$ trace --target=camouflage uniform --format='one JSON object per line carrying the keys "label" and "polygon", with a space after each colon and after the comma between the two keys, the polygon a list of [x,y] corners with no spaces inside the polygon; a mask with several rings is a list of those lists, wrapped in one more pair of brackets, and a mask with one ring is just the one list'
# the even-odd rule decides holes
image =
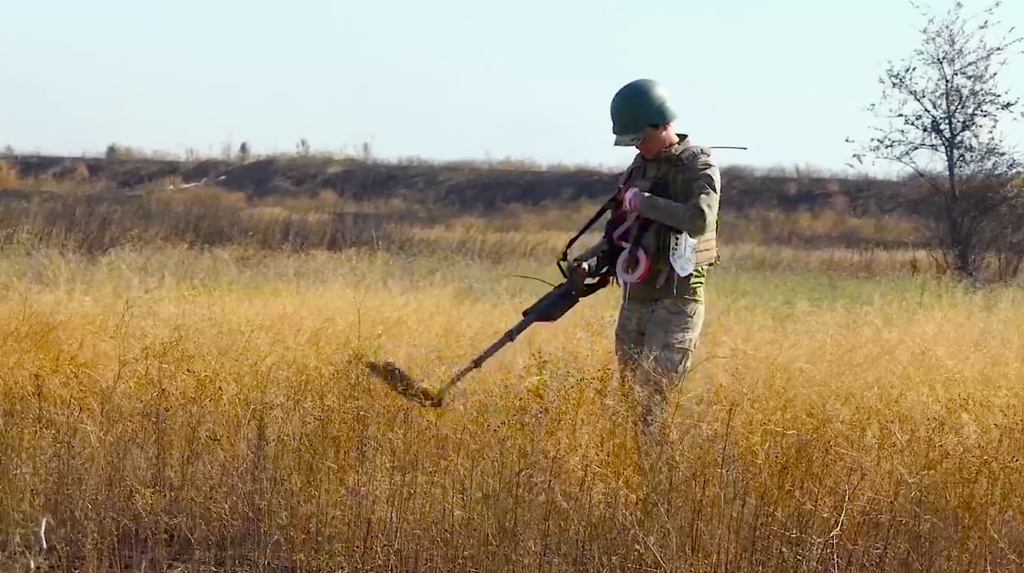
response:
{"label": "camouflage uniform", "polygon": [[[678,115],[668,103],[668,92],[654,80],[642,79],[625,84],[614,96],[610,107],[615,146],[636,146],[639,152],[619,180],[620,210],[614,213],[605,229],[604,239],[576,261],[595,262],[586,269],[615,268],[624,289],[615,334],[615,346],[621,374],[638,393],[643,427],[648,436],[661,419],[669,393],[689,369],[705,317],[704,283],[708,268],[720,261],[717,243],[720,173],[707,148],[692,145],[687,135],[667,131]],[[639,255],[646,255],[650,264],[647,273],[631,273],[627,262]],[[682,241],[686,248],[676,249]],[[671,142],[667,148],[657,148]]]}
{"label": "camouflage uniform", "polygon": [[[638,156],[624,175],[626,187],[637,187],[643,192],[637,201],[637,215],[656,222],[640,243],[651,259],[651,268],[645,279],[637,283],[623,285],[622,299],[615,336],[617,357],[623,376],[633,381],[641,402],[643,426],[649,429],[661,418],[670,391],[686,375],[702,328],[705,315],[704,283],[708,268],[719,261],[717,242],[717,219],[720,196],[720,173],[704,147],[692,147],[686,134],[679,134],[679,142],[651,161]],[[681,231],[697,240],[693,272],[680,277],[669,261],[668,253],[672,235]]]}
{"label": "camouflage uniform", "polygon": [[[622,299],[615,334],[615,347],[621,375],[632,384],[640,404],[642,425],[645,431],[651,431],[663,416],[669,393],[689,369],[705,317],[704,285],[708,268],[720,261],[717,243],[717,221],[720,196],[720,173],[706,148],[691,145],[687,134],[678,134],[679,142],[649,161],[638,155],[619,181],[623,189],[637,187],[641,192],[636,202],[636,216],[654,222],[638,243],[651,259],[650,270],[642,281],[622,284]],[[669,262],[669,250],[673,235],[682,232],[696,239],[693,271],[681,277]],[[606,239],[580,258],[600,256],[609,246],[606,228]],[[614,214],[608,226],[620,225],[623,217]]]}

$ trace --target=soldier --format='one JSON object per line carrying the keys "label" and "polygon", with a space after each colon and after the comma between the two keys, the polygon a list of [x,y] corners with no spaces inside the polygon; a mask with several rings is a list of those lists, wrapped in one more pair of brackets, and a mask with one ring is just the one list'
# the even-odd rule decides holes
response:
{"label": "soldier", "polygon": [[688,136],[672,129],[678,115],[668,103],[666,89],[655,81],[643,79],[628,83],[617,92],[610,103],[612,126],[616,146],[634,146],[639,152],[619,180],[620,208],[609,220],[602,241],[573,261],[583,270],[593,268],[598,257],[617,257],[614,261],[603,259],[616,269],[616,276],[622,287],[622,298],[615,335],[615,346],[621,376],[632,383],[640,401],[642,428],[650,436],[662,419],[669,393],[688,371],[705,316],[705,284],[708,268],[720,261],[717,245],[717,223],[720,195],[720,172],[710,158],[709,149],[691,144]]}

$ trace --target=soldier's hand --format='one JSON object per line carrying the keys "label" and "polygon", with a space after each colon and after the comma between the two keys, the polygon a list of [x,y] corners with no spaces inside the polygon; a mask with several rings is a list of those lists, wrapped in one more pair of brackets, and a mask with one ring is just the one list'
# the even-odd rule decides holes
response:
{"label": "soldier's hand", "polygon": [[593,269],[592,270],[592,265],[589,261],[583,260],[574,260],[572,263],[572,272],[576,274],[577,277],[582,278],[588,278]]}

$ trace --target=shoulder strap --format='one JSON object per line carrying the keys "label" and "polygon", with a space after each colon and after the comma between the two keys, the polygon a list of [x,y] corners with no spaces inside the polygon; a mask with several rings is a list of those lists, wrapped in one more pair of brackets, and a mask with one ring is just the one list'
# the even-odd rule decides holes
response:
{"label": "shoulder strap", "polygon": [[700,145],[692,145],[681,149],[678,153],[672,154],[675,157],[684,165],[694,163],[700,156],[710,157],[711,153],[710,148]]}

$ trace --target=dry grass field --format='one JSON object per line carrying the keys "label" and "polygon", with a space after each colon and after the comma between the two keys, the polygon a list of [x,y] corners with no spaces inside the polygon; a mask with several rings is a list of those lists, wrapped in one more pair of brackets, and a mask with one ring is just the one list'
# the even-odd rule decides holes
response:
{"label": "dry grass field", "polygon": [[614,287],[587,299],[557,323],[536,325],[454,389],[447,407],[427,410],[405,401],[366,373],[363,360],[392,359],[433,386],[463,365],[519,319],[519,313],[550,287],[516,274],[556,280],[556,252],[587,213],[539,223],[527,216],[502,222],[477,219],[357,233],[350,248],[326,249],[332,232],[315,233],[315,212],[296,227],[293,212],[189,210],[181,206],[151,226],[131,226],[142,211],[108,210],[103,220],[69,216],[62,210],[6,210],[0,253],[0,570],[123,571],[1024,571],[1024,292],[1012,284],[975,292],[936,278],[924,253],[730,243],[710,279],[708,317],[693,376],[675,393],[667,443],[645,450],[634,428],[632,404],[618,385],[611,345],[618,292]]}

